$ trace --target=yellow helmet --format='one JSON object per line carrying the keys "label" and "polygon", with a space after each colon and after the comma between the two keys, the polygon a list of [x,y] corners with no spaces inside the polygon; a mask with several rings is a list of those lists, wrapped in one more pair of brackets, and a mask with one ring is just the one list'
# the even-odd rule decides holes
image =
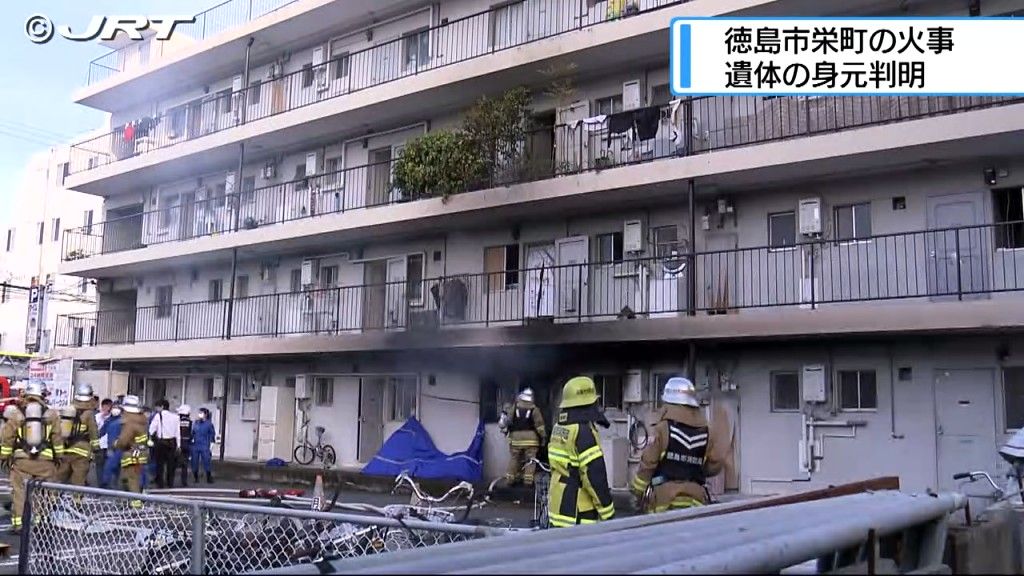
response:
{"label": "yellow helmet", "polygon": [[590,377],[582,376],[578,376],[567,381],[563,388],[561,397],[560,408],[562,409],[586,406],[596,403],[599,398],[596,392],[596,386],[594,382]]}

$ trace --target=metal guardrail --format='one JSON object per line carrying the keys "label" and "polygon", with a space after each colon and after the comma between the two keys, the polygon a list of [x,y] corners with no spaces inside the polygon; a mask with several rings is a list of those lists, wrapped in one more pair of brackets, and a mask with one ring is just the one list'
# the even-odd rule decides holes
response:
{"label": "metal guardrail", "polygon": [[[507,151],[486,179],[467,187],[467,191],[541,180],[748,145],[1014,103],[1024,100],[999,97],[853,97],[813,98],[708,97],[682,101],[678,107],[663,106],[655,137],[644,142],[609,132],[607,122],[593,125],[576,124],[534,128],[516,150]],[[70,230],[63,233],[62,258],[66,261],[143,248],[147,246],[245,230],[326,215],[414,201],[422,198],[395,189],[391,181],[392,162],[368,164],[243,191],[216,194],[211,187],[205,198],[193,194],[187,202]]]}
{"label": "metal guardrail", "polygon": [[[117,127],[110,132],[72,145],[68,173],[75,174],[127,158],[144,154],[251,122],[433,70],[632,15],[658,10],[691,0],[632,0],[625,2],[604,0],[591,6],[590,0],[519,0],[512,3],[457,19],[358,51],[336,57],[324,63],[258,82],[224,96],[214,95],[199,102],[175,108],[152,119],[152,126],[143,133],[136,128],[131,138],[125,138],[124,127]],[[629,10],[613,9],[620,4],[635,7]]]}
{"label": "metal guardrail", "polygon": [[360,515],[317,512],[129,493],[32,481],[29,485],[23,532],[18,572],[22,574],[236,574],[339,558],[391,552],[505,534],[502,529]]}
{"label": "metal guardrail", "polygon": [[847,496],[706,517],[691,518],[702,512],[701,508],[615,520],[571,528],[511,535],[498,541],[463,542],[428,551],[414,550],[388,556],[343,559],[316,566],[298,566],[266,571],[277,574],[442,574],[465,573],[488,574],[562,574],[568,565],[574,573],[634,574],[729,573],[739,574],[775,573],[813,559],[822,573],[844,569],[859,573],[894,573],[944,573],[943,559],[949,514],[965,506],[966,499],[961,494],[915,495],[888,491]]}
{"label": "metal guardrail", "polygon": [[700,312],[725,313],[741,309],[795,306],[815,307],[842,303],[922,298],[963,299],[1024,290],[1024,251],[1009,249],[1024,242],[1024,222],[1009,223],[868,236],[843,240],[815,240],[792,246],[765,246],[669,255],[663,257],[440,276],[426,279],[336,287],[209,301],[177,303],[59,316],[55,336],[56,346],[67,347],[241,337],[272,337],[297,334],[338,334],[393,330],[429,330],[441,327],[522,325],[537,321],[572,323],[619,319],[623,317],[660,318]]}

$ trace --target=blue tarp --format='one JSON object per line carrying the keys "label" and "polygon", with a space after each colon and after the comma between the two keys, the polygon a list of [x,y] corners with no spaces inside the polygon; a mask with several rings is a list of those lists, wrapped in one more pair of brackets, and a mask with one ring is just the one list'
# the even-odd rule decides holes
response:
{"label": "blue tarp", "polygon": [[477,482],[482,481],[482,465],[484,430],[483,421],[479,423],[473,439],[466,451],[447,455],[437,449],[427,432],[416,418],[409,418],[404,425],[389,438],[371,461],[363,469],[361,473],[371,475],[395,476],[405,471],[413,477],[421,479],[453,479]]}

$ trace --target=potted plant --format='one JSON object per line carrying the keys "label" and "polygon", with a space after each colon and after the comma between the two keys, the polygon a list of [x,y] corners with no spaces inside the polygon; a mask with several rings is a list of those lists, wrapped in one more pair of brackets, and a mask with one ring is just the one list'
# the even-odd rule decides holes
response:
{"label": "potted plant", "polygon": [[259,224],[255,217],[251,216],[247,216],[243,223],[244,227],[249,230],[257,228]]}

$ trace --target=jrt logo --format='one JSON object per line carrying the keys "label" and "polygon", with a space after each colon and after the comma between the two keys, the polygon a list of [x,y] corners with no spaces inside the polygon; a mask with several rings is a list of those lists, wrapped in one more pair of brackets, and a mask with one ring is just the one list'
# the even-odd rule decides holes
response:
{"label": "jrt logo", "polygon": [[163,16],[155,17],[133,16],[94,16],[85,31],[75,33],[68,25],[55,26],[49,18],[37,13],[27,20],[25,30],[27,36],[33,43],[42,44],[49,42],[56,32],[69,41],[84,42],[96,40],[113,41],[118,33],[123,33],[131,40],[143,40],[143,31],[152,30],[157,34],[153,37],[157,40],[168,40],[178,24],[195,24],[196,16]]}

